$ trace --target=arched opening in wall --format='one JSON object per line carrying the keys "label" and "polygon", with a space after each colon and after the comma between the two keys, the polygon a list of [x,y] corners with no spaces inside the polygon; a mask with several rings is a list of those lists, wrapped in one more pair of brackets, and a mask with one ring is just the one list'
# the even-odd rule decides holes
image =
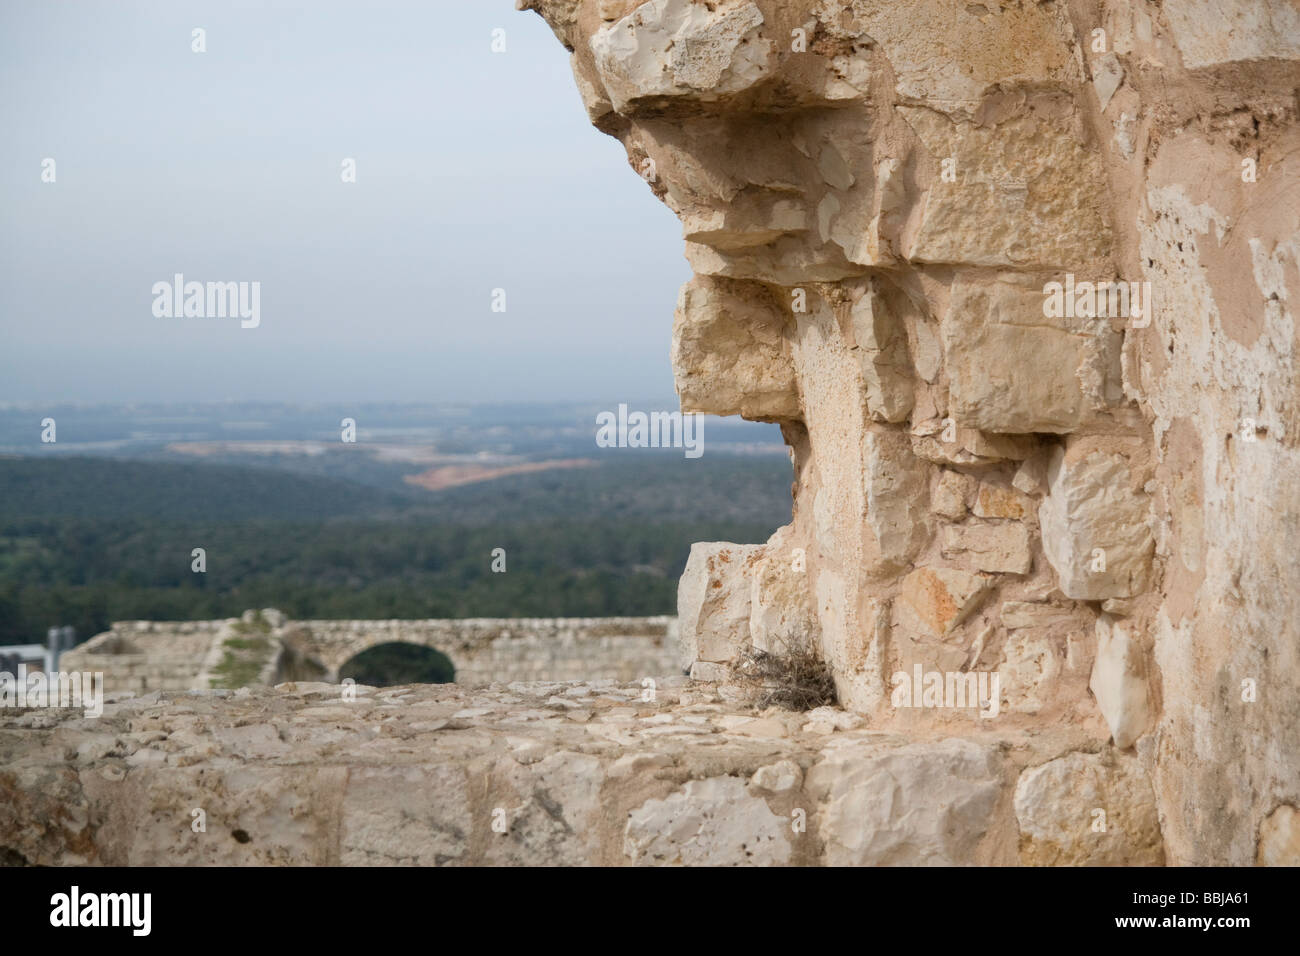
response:
{"label": "arched opening in wall", "polygon": [[455,667],[448,656],[435,649],[406,643],[392,642],[371,647],[348,660],[339,670],[339,680],[351,678],[359,684],[378,687],[421,683],[428,684],[451,683],[455,681]]}

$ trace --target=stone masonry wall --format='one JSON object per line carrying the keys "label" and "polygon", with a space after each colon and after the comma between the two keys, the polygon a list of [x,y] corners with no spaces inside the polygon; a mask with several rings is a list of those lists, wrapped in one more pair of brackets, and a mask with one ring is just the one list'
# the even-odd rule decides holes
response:
{"label": "stone masonry wall", "polygon": [[269,684],[291,677],[310,676],[337,682],[340,668],[354,656],[383,643],[406,643],[433,648],[449,656],[456,670],[456,683],[468,685],[525,680],[638,679],[679,674],[675,618],[665,617],[526,619],[456,619],[353,621],[292,621],[271,608],[239,619],[192,622],[116,622],[111,630],[62,655],[60,668],[65,671],[103,672],[107,693],[141,693]]}
{"label": "stone masonry wall", "polygon": [[905,674],[998,674],[997,726],[1018,731],[1066,724],[1132,758],[1153,783],[1171,862],[1240,864],[1300,851],[1300,559],[1300,394],[1294,297],[1300,293],[1300,12],[1291,0],[994,0],[519,0],[545,18],[565,48],[590,122],[624,144],[630,165],[680,218],[693,277],[678,296],[670,353],[683,410],[781,423],[795,471],[793,519],[764,545],[697,544],[680,586],[683,661],[699,676],[722,678],[741,650],[809,648],[830,664],[841,701],[883,730],[968,735],[980,723],[969,706],[904,706]]}

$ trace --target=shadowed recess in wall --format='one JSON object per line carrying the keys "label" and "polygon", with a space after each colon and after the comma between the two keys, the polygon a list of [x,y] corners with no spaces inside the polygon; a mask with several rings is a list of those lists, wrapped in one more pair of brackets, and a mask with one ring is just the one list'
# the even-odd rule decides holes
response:
{"label": "shadowed recess in wall", "polygon": [[396,642],[383,644],[367,649],[349,660],[340,670],[340,679],[350,678],[361,684],[372,686],[390,686],[415,683],[426,684],[451,683],[455,681],[455,669],[450,657],[434,649]]}

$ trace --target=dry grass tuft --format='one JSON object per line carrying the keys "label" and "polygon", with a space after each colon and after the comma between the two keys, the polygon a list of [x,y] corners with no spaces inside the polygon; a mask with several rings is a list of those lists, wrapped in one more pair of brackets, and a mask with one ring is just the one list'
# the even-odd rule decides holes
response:
{"label": "dry grass tuft", "polygon": [[805,644],[786,646],[778,653],[767,652],[750,646],[742,650],[730,664],[730,681],[753,692],[757,698],[756,706],[760,709],[776,706],[795,711],[804,711],[837,703],[834,681],[828,665]]}

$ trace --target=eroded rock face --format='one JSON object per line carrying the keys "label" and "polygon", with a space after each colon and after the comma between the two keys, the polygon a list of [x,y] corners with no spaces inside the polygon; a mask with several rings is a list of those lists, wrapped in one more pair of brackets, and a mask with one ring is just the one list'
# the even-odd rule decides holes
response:
{"label": "eroded rock face", "polygon": [[[1300,388],[1294,307],[1300,284],[1300,135],[1294,91],[1300,84],[1300,21],[1293,4],[1190,0],[975,4],[959,0],[621,0],[519,0],[545,17],[569,50],[582,99],[597,126],[620,140],[655,194],[679,216],[694,277],[681,294],[672,360],[684,408],[780,422],[795,464],[793,518],[764,553],[801,567],[808,584],[731,581],[736,607],[714,639],[697,623],[687,657],[709,664],[786,618],[809,622],[845,704],[881,728],[956,726],[964,719],[943,708],[899,711],[884,690],[895,671],[995,671],[1002,676],[1000,721],[1017,727],[1064,721],[1134,754],[1152,776],[1170,863],[1249,863],[1289,843],[1264,817],[1300,798],[1300,718],[1300,564]],[[1097,856],[1077,848],[1058,851],[1062,860]]]}

